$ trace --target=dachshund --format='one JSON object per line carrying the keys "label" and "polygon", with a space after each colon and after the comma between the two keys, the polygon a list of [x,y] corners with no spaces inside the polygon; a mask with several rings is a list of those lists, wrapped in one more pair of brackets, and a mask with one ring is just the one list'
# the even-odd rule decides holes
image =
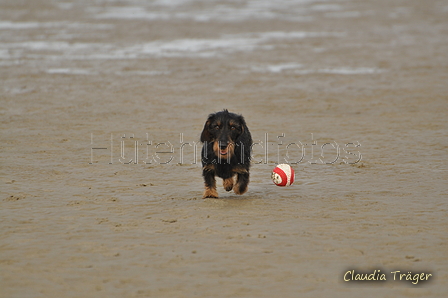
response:
{"label": "dachshund", "polygon": [[[252,138],[243,116],[232,113],[225,109],[225,110],[209,115],[201,134],[200,141],[204,144],[201,153],[203,170],[202,174],[205,182],[205,190],[203,198],[218,198],[215,175],[223,179],[223,186],[226,191],[233,191],[240,195],[245,193],[248,189],[249,177],[249,171],[251,158]],[[236,183],[233,177],[236,175]]]}

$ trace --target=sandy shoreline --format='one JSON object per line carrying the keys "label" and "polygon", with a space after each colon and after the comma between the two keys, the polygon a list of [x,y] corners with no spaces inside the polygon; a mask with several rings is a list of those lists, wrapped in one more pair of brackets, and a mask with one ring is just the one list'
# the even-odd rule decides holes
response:
{"label": "sandy shoreline", "polygon": [[[448,289],[448,250],[447,187],[448,113],[447,6],[443,1],[385,1],[289,2],[276,7],[267,2],[257,5],[249,1],[219,4],[205,1],[153,2],[126,1],[118,3],[75,1],[56,2],[43,0],[31,3],[3,2],[0,6],[1,125],[0,270],[0,297],[357,297],[361,294],[385,297],[444,297]],[[201,199],[203,185],[199,155],[199,135],[208,114],[225,108],[244,115],[255,143],[249,191],[241,197],[218,188],[221,199]],[[270,170],[286,158],[297,171],[294,186],[280,189],[270,182]],[[387,281],[344,282],[344,273],[351,271],[368,274],[381,270]],[[393,272],[432,275],[427,282],[393,281]]]}

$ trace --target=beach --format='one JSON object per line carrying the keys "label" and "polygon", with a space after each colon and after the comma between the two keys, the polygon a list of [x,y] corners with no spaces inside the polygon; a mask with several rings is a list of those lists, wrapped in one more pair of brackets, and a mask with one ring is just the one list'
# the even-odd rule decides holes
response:
{"label": "beach", "polygon": [[[0,113],[1,117],[0,152],[0,297],[353,297],[366,296],[393,297],[444,297],[448,291],[448,55],[448,4],[438,0],[424,1],[317,1],[144,1],[134,0],[112,1],[11,1],[0,1]],[[253,138],[250,187],[243,196],[225,191],[217,178],[219,199],[203,199],[200,135],[209,114],[225,109],[244,116]],[[281,162],[292,165],[296,177],[293,186],[279,187],[271,182],[271,171]]]}

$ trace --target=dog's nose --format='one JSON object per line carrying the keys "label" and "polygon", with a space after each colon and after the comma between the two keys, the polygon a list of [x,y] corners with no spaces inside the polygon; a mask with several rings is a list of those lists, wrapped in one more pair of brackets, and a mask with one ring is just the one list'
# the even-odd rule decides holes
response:
{"label": "dog's nose", "polygon": [[226,149],[228,145],[228,142],[220,142],[219,145],[220,145],[220,149]]}

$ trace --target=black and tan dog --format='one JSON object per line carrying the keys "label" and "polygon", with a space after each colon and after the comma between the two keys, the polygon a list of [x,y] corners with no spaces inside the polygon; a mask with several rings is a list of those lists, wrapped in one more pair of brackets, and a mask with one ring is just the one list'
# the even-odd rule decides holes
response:
{"label": "black and tan dog", "polygon": [[[242,194],[246,192],[248,187],[252,140],[251,135],[243,117],[243,116],[228,112],[228,110],[224,110],[214,114],[210,114],[204,126],[201,136],[201,140],[204,144],[202,150],[202,158],[203,174],[205,185],[205,190],[203,198],[218,198],[218,194],[216,190],[216,183],[215,176],[222,178],[224,188],[227,192],[233,189],[236,194]],[[236,182],[233,180],[236,174]]]}

